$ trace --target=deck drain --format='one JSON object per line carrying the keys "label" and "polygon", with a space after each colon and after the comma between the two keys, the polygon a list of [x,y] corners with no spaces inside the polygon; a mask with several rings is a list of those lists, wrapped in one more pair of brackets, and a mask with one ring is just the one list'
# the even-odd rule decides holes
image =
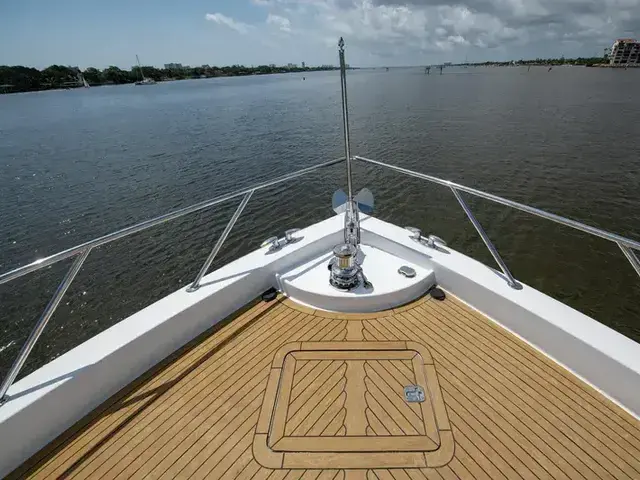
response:
{"label": "deck drain", "polygon": [[425,401],[425,394],[423,388],[417,385],[404,386],[404,392],[405,400],[410,403],[420,403]]}

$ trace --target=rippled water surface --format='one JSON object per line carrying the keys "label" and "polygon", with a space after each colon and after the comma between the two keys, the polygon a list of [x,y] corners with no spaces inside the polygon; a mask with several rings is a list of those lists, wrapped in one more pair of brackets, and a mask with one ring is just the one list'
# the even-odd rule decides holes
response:
{"label": "rippled water surface", "polygon": [[[144,87],[121,86],[0,96],[0,268],[1,272],[153,216],[343,155],[338,72],[302,74],[173,82]],[[640,240],[640,97],[637,93],[640,72],[585,69],[447,69],[444,75],[424,75],[420,69],[353,71],[348,75],[353,154],[359,154],[466,184]],[[146,231],[93,251],[32,354],[23,373],[28,372],[192,280],[236,206],[236,201]],[[582,311],[640,342],[640,281],[615,244],[472,197],[467,199],[517,278]],[[355,188],[367,186],[376,194],[377,216],[401,225],[414,225],[444,238],[452,247],[493,266],[489,254],[448,189],[367,165],[354,164]],[[214,268],[258,246],[264,238],[293,227],[302,227],[331,215],[330,194],[346,183],[343,164],[255,194],[215,263]],[[66,261],[0,287],[0,376],[4,374],[70,263]]]}

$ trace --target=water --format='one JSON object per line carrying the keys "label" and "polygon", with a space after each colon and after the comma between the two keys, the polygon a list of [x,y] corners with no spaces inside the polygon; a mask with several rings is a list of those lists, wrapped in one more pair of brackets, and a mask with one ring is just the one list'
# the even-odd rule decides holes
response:
{"label": "water", "polygon": [[[121,86],[0,96],[0,225],[0,271],[7,270],[119,228],[245,186],[343,155],[338,72],[300,74],[172,82],[147,87]],[[548,73],[545,68],[470,68],[426,76],[421,69],[350,72],[348,80],[351,120],[352,152],[466,184],[634,238],[640,238],[640,136],[639,72],[560,67]],[[193,279],[238,202],[234,202],[157,227],[93,251],[28,360],[23,375]],[[614,244],[471,197],[468,201],[517,278],[582,311],[640,342],[640,280]],[[451,246],[493,266],[492,259],[449,190],[375,167],[355,164],[355,188],[367,186],[376,194],[377,216],[400,225],[413,225],[444,238]],[[264,238],[294,227],[302,227],[329,216],[331,192],[345,184],[343,164],[255,194],[214,264],[213,269],[257,247]],[[70,262],[65,262],[0,287],[0,375],[4,375]]]}

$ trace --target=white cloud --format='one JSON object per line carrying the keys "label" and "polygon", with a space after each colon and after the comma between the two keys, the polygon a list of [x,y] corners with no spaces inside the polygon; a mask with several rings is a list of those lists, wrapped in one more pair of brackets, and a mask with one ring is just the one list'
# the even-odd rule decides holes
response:
{"label": "white cloud", "polygon": [[223,25],[239,33],[244,34],[248,33],[253,27],[251,25],[241,22],[235,20],[220,13],[208,13],[204,16],[206,20],[215,22],[216,24]]}
{"label": "white cloud", "polygon": [[291,32],[291,23],[289,19],[285,17],[278,15],[269,13],[266,20],[266,24],[277,26],[281,31],[289,33]]}
{"label": "white cloud", "polygon": [[[259,34],[264,50],[255,54],[276,61],[290,57],[317,59],[318,63],[335,63],[335,49],[338,37],[344,36],[348,48],[350,63],[361,65],[415,65],[465,60],[478,61],[559,56],[563,53],[573,56],[598,54],[617,37],[640,35],[640,0],[261,0],[250,0],[254,9],[261,9],[267,15],[265,23],[249,25],[220,14],[208,14],[208,19],[242,33],[252,30]],[[284,41],[283,32],[291,39]]]}

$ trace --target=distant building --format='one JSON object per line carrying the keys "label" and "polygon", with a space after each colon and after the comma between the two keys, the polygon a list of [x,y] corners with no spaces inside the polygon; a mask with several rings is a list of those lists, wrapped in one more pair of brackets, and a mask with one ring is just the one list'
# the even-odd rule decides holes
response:
{"label": "distant building", "polygon": [[289,63],[288,62],[287,67],[291,69],[296,68],[297,68],[297,64]]}
{"label": "distant building", "polygon": [[301,64],[301,65],[303,69],[306,68],[306,63],[303,61]]}
{"label": "distant building", "polygon": [[211,65],[205,64],[201,65],[201,68],[206,69],[212,68],[209,66]]}
{"label": "distant building", "polygon": [[168,70],[178,70],[183,69],[183,65],[180,63],[167,63],[169,64],[164,64],[164,68]]}
{"label": "distant building", "polygon": [[609,63],[612,65],[640,65],[640,42],[634,39],[619,39],[614,42],[609,59]]}
{"label": "distant building", "polygon": [[273,69],[274,68],[276,68],[276,65],[272,63],[273,64],[269,64],[269,67]]}

